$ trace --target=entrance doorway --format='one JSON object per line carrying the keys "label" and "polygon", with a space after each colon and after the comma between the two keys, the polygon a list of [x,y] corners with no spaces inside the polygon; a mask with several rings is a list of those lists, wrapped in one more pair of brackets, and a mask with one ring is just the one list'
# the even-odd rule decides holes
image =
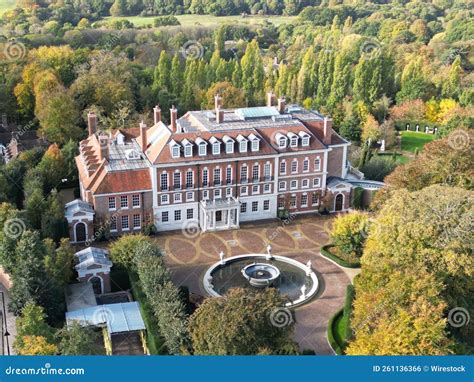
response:
{"label": "entrance doorway", "polygon": [[335,199],[335,211],[341,211],[343,209],[343,205],[344,197],[342,194],[338,194]]}
{"label": "entrance doorway", "polygon": [[86,232],[86,226],[84,223],[80,222],[76,224],[75,228],[76,242],[82,242],[86,241],[87,237]]}
{"label": "entrance doorway", "polygon": [[222,222],[222,211],[218,210],[217,212],[216,210],[216,222]]}

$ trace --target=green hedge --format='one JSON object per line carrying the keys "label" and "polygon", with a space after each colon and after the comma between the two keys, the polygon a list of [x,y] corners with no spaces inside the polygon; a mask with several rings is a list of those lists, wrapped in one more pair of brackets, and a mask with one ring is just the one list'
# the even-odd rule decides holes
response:
{"label": "green hedge", "polygon": [[335,324],[337,320],[342,318],[343,316],[343,309],[341,309],[331,318],[328,324],[328,328],[327,333],[328,341],[330,345],[337,355],[341,355],[345,353],[344,352],[337,340],[335,338]]}
{"label": "green hedge", "polygon": [[168,353],[163,339],[158,330],[158,324],[151,307],[141,287],[137,276],[130,274],[130,281],[132,288],[132,293],[135,300],[139,302],[141,312],[146,328],[147,328],[146,333],[147,344],[150,354],[167,355]]}
{"label": "green hedge", "polygon": [[[351,284],[347,286],[344,307],[335,314],[329,321],[327,334],[328,340],[335,353],[339,355],[343,355],[348,342],[348,341],[352,339],[352,331],[350,322],[352,313],[352,306],[355,295],[355,291],[354,286]],[[342,329],[337,326],[342,325]]]}
{"label": "green hedge", "polygon": [[321,254],[325,257],[326,257],[332,260],[338,264],[343,267],[352,268],[358,268],[361,266],[360,262],[356,262],[352,263],[346,261],[331,253],[328,249],[332,247],[334,247],[334,245],[330,244],[331,245],[326,245],[321,248]]}

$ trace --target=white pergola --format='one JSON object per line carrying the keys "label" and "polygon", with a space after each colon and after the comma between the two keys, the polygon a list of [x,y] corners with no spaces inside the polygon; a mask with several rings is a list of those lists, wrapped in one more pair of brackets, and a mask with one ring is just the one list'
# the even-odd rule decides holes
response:
{"label": "white pergola", "polygon": [[227,198],[212,200],[204,200],[200,202],[200,227],[203,232],[207,231],[224,230],[236,228],[239,228],[240,201],[234,197],[229,197]]}

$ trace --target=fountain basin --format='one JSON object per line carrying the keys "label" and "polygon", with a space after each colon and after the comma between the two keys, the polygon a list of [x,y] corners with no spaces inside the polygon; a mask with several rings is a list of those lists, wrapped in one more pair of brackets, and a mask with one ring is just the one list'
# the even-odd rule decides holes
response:
{"label": "fountain basin", "polygon": [[280,272],[278,268],[271,264],[265,263],[254,263],[244,267],[241,271],[244,277],[249,281],[250,285],[255,287],[260,288],[266,287],[271,285],[277,280],[280,275]]}
{"label": "fountain basin", "polygon": [[[319,285],[318,278],[315,272],[311,270],[308,266],[296,260],[282,256],[273,256],[269,259],[267,254],[248,254],[230,257],[225,259],[225,265],[218,261],[209,267],[202,280],[203,286],[208,295],[215,297],[220,297],[225,295],[227,291],[233,288],[247,288],[260,290],[266,287],[271,287],[276,289],[278,293],[285,297],[287,301],[285,307],[296,307],[304,304],[310,300],[316,295]],[[268,285],[266,281],[262,287],[260,283],[257,285],[252,285],[249,280],[250,276],[246,277],[243,271],[246,268],[258,264],[263,264],[267,266],[274,267],[281,273]],[[270,278],[265,273],[258,275],[255,279],[262,277],[266,280]],[[301,293],[304,285],[305,293]]]}

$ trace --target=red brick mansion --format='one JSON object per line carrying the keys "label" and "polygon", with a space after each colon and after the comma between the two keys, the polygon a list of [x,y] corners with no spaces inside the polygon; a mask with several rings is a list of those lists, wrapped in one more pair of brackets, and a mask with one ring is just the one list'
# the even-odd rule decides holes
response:
{"label": "red brick mansion", "polygon": [[221,109],[221,98],[216,96],[214,110],[189,112],[179,118],[176,108],[171,109],[171,122],[169,126],[162,122],[160,107],[154,107],[154,126],[148,127],[142,123],[139,128],[114,131],[110,133],[96,132],[97,117],[89,113],[89,137],[80,143],[80,153],[76,158],[80,179],[81,198],[67,204],[66,211],[72,242],[82,242],[91,239],[100,224],[106,224],[112,235],[137,231],[153,223],[158,231],[182,229],[186,224],[196,224],[203,231],[238,228],[241,222],[260,220],[319,211],[322,202],[329,212],[348,210],[352,184],[345,180],[349,170],[347,158],[349,142],[340,137],[332,128],[332,120],[313,111],[306,110],[296,105],[286,105],[283,97],[276,101],[274,94],[268,93],[267,106],[233,109]]}

